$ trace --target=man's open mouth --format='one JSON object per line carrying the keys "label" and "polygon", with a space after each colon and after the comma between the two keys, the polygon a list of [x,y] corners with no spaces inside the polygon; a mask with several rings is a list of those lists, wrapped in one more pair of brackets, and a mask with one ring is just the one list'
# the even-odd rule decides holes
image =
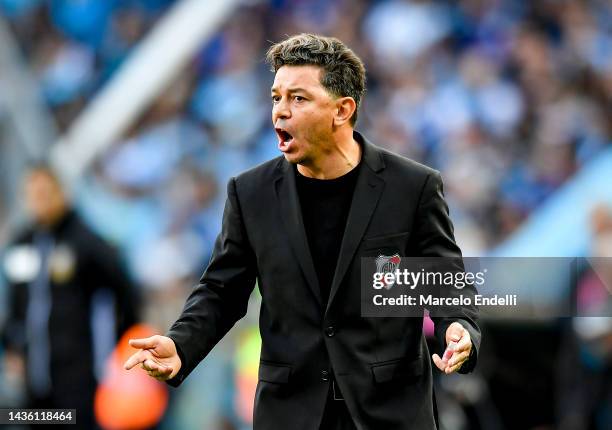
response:
{"label": "man's open mouth", "polygon": [[285,144],[290,142],[293,140],[293,136],[290,133],[283,129],[279,128],[275,128],[275,130],[279,138],[280,142],[280,143]]}

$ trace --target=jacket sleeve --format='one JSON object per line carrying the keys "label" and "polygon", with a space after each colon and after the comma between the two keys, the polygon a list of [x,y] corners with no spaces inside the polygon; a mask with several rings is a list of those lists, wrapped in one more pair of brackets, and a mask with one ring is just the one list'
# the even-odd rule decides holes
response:
{"label": "jacket sleeve", "polygon": [[189,296],[179,318],[171,327],[166,335],[174,341],[181,359],[181,368],[178,374],[167,382],[172,386],[178,386],[232,327],[247,311],[249,297],[255,285],[256,273],[255,257],[247,237],[237,196],[235,179],[231,178],[228,185],[221,232],[217,237],[210,262],[199,282]]}
{"label": "jacket sleeve", "polygon": [[[464,271],[461,251],[455,241],[453,225],[449,215],[449,209],[444,199],[443,184],[440,174],[436,170],[427,177],[420,197],[414,229],[416,237],[416,247],[419,256],[428,257],[444,257],[435,259],[439,264],[440,270]],[[478,310],[474,302],[476,291],[473,284],[461,288],[445,287],[439,294],[446,297],[456,297],[460,295],[471,297],[471,305],[467,306],[454,307],[436,306],[428,310],[435,325],[435,333],[441,352],[445,349],[445,336],[448,326],[454,322],[458,322],[469,332],[473,346],[469,360],[459,369],[459,373],[470,373],[476,365],[481,338],[481,333],[478,323]]]}

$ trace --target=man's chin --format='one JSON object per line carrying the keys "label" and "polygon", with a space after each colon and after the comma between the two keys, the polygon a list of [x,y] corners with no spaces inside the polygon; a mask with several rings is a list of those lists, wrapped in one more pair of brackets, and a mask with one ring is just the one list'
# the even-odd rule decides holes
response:
{"label": "man's chin", "polygon": [[285,153],[283,154],[285,158],[289,163],[297,165],[297,164],[301,164],[305,161],[305,157],[299,155],[297,154]]}

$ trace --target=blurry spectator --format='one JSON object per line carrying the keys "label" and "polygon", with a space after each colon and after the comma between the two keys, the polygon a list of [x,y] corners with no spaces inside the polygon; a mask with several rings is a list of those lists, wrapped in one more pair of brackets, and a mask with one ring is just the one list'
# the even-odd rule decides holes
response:
{"label": "blurry spectator", "polygon": [[[94,391],[96,387],[95,364],[103,357],[96,357],[105,346],[109,353],[117,339],[113,329],[120,333],[136,321],[134,290],[122,273],[118,259],[111,247],[84,225],[75,212],[70,209],[67,199],[56,176],[48,167],[36,166],[28,174],[25,181],[25,196],[27,208],[33,219],[33,225],[18,236],[8,248],[3,263],[4,274],[10,285],[9,314],[3,333],[8,369],[24,368],[29,408],[76,408],[78,428],[89,429],[94,427],[92,410]],[[115,325],[109,315],[109,306],[115,303]],[[106,339],[106,345],[99,344]]]}

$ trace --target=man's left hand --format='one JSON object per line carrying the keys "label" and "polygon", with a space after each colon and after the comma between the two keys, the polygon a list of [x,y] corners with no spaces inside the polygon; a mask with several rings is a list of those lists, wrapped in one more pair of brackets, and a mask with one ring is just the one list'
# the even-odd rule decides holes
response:
{"label": "man's left hand", "polygon": [[446,344],[448,349],[451,342],[453,349],[452,354],[449,359],[444,360],[437,354],[433,354],[432,357],[434,364],[442,371],[446,374],[452,373],[458,370],[462,365],[470,356],[472,345],[470,334],[459,322],[453,322],[448,328],[446,332]]}

